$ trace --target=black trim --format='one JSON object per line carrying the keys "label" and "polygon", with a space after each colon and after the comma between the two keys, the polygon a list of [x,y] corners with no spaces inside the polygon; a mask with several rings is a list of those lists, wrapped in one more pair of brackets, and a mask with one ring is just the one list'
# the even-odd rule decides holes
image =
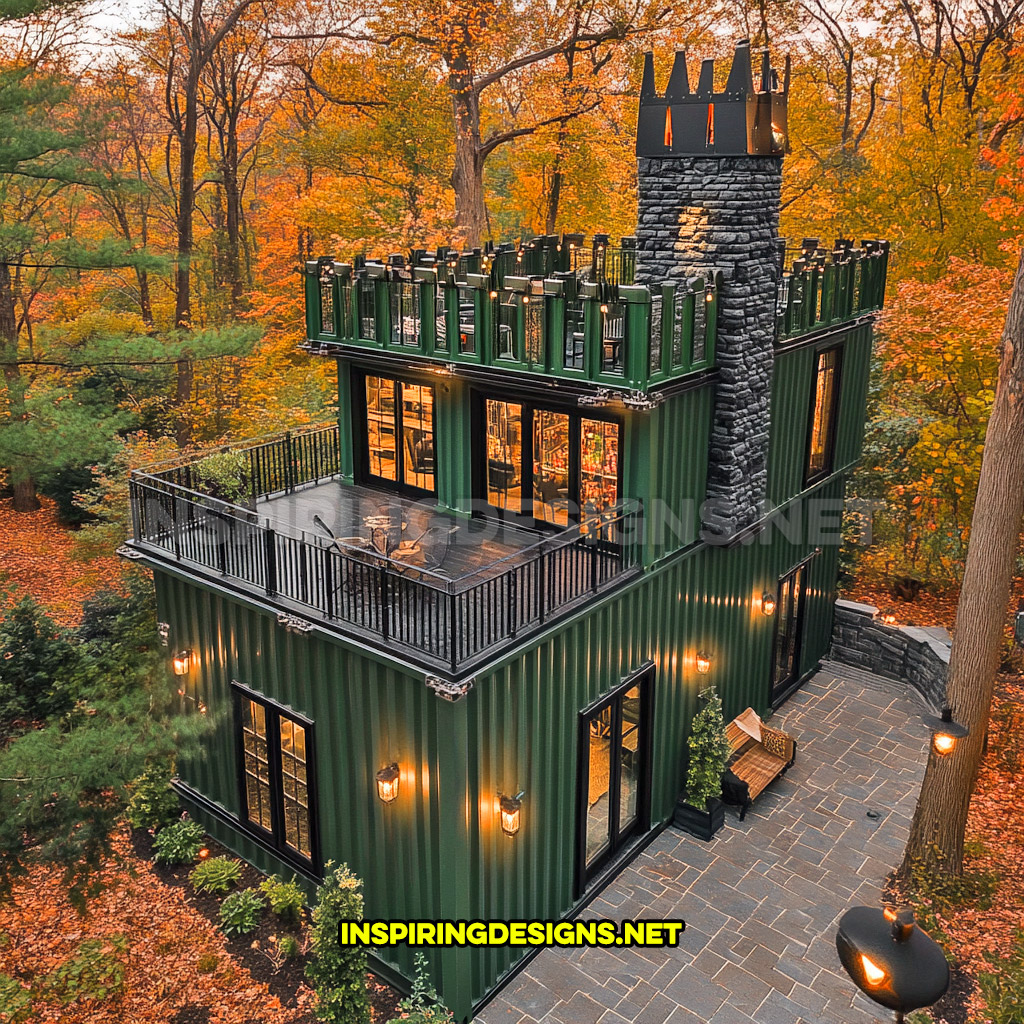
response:
{"label": "black trim", "polygon": [[[436,498],[438,454],[436,377],[412,375],[412,379],[380,374],[374,371],[356,367],[355,380],[358,386],[352,402],[353,452],[356,481],[365,485],[416,499]],[[405,483],[404,420],[404,401],[402,389],[405,385],[430,388],[432,393],[432,440],[434,456],[434,489],[427,489]],[[395,388],[395,466],[396,480],[389,480],[370,473],[368,414],[366,383],[368,376],[391,381]]]}
{"label": "black trim", "polygon": [[[442,351],[435,356],[418,356],[411,361],[410,354],[362,346],[344,345],[329,339],[323,341],[309,339],[298,348],[312,355],[320,355],[351,363],[362,372],[385,375],[394,373],[435,375],[439,372],[490,386],[505,388],[514,387],[517,393],[549,400],[553,391],[573,399],[605,393],[622,398],[633,393],[629,386],[611,381],[592,381],[568,378],[539,371],[530,371],[508,366],[492,366],[474,363],[450,361]],[[662,399],[719,382],[720,372],[716,367],[650,384],[644,393]],[[371,369],[365,370],[366,363],[371,363]]]}
{"label": "black trim", "polygon": [[775,339],[773,346],[777,355],[816,345],[837,338],[846,333],[867,326],[873,326],[879,315],[878,310],[863,314],[855,319],[849,320],[805,334],[793,339]]}
{"label": "black trim", "polygon": [[[803,467],[803,487],[806,488],[824,479],[832,474],[835,459],[843,373],[842,374],[844,350],[843,343],[824,346],[814,353],[814,366],[811,383],[809,409],[804,448]],[[835,364],[833,368],[832,401],[829,409],[822,469],[812,473],[810,466],[811,443],[817,402],[817,383],[820,371],[821,357],[830,353],[835,353]]]}
{"label": "black trim", "polygon": [[[172,779],[171,785],[181,797],[235,832],[258,845],[268,853],[287,864],[312,883],[319,884],[323,881],[323,873],[316,873],[320,868],[312,868],[309,862],[301,858],[295,857],[290,858],[282,856],[281,852],[271,843],[267,842],[263,836],[247,827],[247,822],[240,819],[222,806],[204,795],[183,780]],[[228,846],[240,856],[244,855]]]}
{"label": "black trim", "polygon": [[[653,691],[656,672],[653,662],[647,662],[609,692],[578,712],[577,737],[577,769],[576,776],[577,798],[576,849],[574,872],[574,896],[580,898],[608,866],[617,862],[622,851],[629,847],[631,838],[648,832],[650,827],[651,769]],[[620,735],[622,711],[621,698],[631,689],[638,686],[640,690],[639,740],[637,750],[641,760],[637,775],[639,787],[635,821],[622,833],[618,832],[620,764],[618,758],[610,758],[609,787],[609,829],[615,822],[614,832],[610,832],[608,849],[589,868],[586,861],[590,755],[590,723],[593,717],[610,706],[612,713],[611,736]]]}
{"label": "black trim", "polygon": [[[235,679],[230,683],[234,717],[235,756],[239,814],[233,825],[290,864],[301,866],[318,877],[322,875],[316,780],[315,724],[303,715],[271,699]],[[283,807],[283,784],[280,754],[280,721],[282,717],[300,725],[304,731],[308,829],[311,855],[307,858],[289,846],[284,838]],[[270,775],[272,831],[268,832],[249,818],[247,798],[241,699],[253,700],[264,708],[267,727],[268,768]]]}
{"label": "black trim", "polygon": [[[804,614],[806,610],[809,569],[811,563],[819,552],[815,551],[806,556],[779,576],[776,586],[776,609],[774,613],[770,661],[769,702],[773,707],[779,703],[800,684],[799,662],[802,653],[804,626]],[[794,631],[793,658],[793,669],[791,675],[777,684],[775,675],[779,634],[778,627],[781,608],[781,591],[783,583],[788,579],[794,581],[802,574],[799,597],[793,612]]]}
{"label": "black trim", "polygon": [[[471,405],[471,421],[474,425],[471,446],[473,497],[481,506],[486,504],[493,517],[535,529],[566,529],[563,525],[533,517],[534,414],[539,411],[567,415],[569,419],[568,485],[570,506],[575,506],[577,514],[569,514],[567,526],[577,522],[580,507],[582,423],[584,419],[613,424],[618,427],[617,476],[617,503],[623,502],[624,482],[624,443],[625,425],[623,417],[599,408],[579,408],[568,402],[548,399],[544,402],[532,402],[522,395],[499,390],[493,391],[473,388]],[[511,512],[489,504],[488,491],[487,426],[486,405],[488,400],[520,405],[521,411],[520,513]]]}

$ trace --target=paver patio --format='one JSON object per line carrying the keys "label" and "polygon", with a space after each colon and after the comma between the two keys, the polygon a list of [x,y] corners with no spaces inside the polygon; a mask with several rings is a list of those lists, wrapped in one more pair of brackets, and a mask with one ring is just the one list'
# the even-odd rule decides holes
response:
{"label": "paver patio", "polygon": [[476,1018],[478,1024],[752,1024],[865,1024],[890,1018],[858,993],[839,963],[833,942],[838,918],[852,904],[877,904],[884,878],[901,856],[923,772],[928,734],[920,719],[923,706],[906,686],[828,662],[771,720],[799,739],[797,763],[756,801],[743,823],[730,807],[725,827],[709,845],[669,827],[594,900],[582,916],[620,920],[637,917],[686,919],[686,930],[677,949],[545,949]]}

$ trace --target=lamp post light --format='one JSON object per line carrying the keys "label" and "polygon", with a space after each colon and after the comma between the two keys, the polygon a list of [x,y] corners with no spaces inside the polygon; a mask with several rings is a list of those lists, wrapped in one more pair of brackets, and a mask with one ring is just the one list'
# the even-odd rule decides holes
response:
{"label": "lamp post light", "polygon": [[940,716],[924,716],[924,722],[932,732],[932,746],[936,754],[943,757],[953,752],[959,740],[969,735],[969,728],[952,720],[952,708],[944,707]]}
{"label": "lamp post light", "polygon": [[933,1004],[947,991],[950,979],[948,963],[940,946],[917,926],[911,909],[896,910],[858,906],[847,911],[840,920],[836,938],[836,948],[843,966],[859,989],[871,1000],[895,1012],[897,1024],[903,1022],[907,1013]]}

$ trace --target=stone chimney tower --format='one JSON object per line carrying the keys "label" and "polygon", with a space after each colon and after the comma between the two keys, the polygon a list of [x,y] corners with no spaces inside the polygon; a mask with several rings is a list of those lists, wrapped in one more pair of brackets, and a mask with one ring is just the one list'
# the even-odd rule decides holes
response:
{"label": "stone chimney tower", "polygon": [[788,59],[781,89],[765,50],[755,87],[748,41],[738,42],[724,92],[714,92],[714,60],[704,60],[695,91],[690,89],[685,54],[677,54],[665,94],[656,93],[652,54],[646,54],[640,97],[637,142],[639,201],[637,237],[637,282],[649,284],[657,297],[661,283],[721,271],[716,359],[720,370],[712,434],[705,515],[706,534],[728,539],[758,519],[766,493],[776,295],[781,262],[778,247],[782,157],[787,145]]}

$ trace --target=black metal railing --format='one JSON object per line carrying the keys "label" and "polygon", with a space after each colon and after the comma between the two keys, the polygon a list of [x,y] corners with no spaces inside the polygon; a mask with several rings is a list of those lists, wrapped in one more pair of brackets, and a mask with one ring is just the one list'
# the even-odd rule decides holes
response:
{"label": "black metal railing", "polygon": [[318,424],[271,437],[224,445],[206,452],[201,456],[161,463],[146,470],[145,475],[214,498],[219,497],[204,473],[203,462],[208,456],[226,452],[243,455],[244,466],[238,481],[239,486],[252,502],[273,494],[290,493],[298,486],[323,481],[338,475],[340,466],[340,441],[337,424]]}
{"label": "black metal railing", "polygon": [[[631,504],[586,517],[579,524],[456,579],[429,568],[413,567],[370,551],[296,531],[289,531],[250,509],[198,492],[171,478],[186,467],[174,467],[174,473],[133,473],[129,483],[133,534],[131,546],[139,552],[155,554],[181,567],[264,597],[286,612],[307,616],[358,639],[375,639],[403,650],[411,660],[459,673],[512,641],[537,631],[640,566],[640,518],[638,506]],[[276,467],[262,478],[275,483],[294,478],[279,471],[276,457],[263,465]]]}

